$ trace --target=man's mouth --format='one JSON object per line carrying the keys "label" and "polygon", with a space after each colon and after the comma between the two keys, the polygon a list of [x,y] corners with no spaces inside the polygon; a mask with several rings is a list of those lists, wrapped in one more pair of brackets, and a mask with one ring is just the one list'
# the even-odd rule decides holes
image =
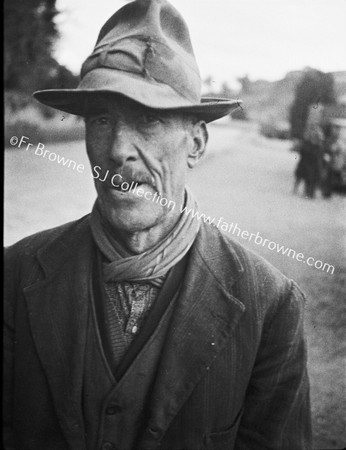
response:
{"label": "man's mouth", "polygon": [[135,179],[122,179],[121,182],[108,183],[108,187],[110,192],[114,195],[119,198],[142,198],[144,192],[150,192],[153,196],[157,190],[154,183],[149,183],[146,181]]}
{"label": "man's mouth", "polygon": [[132,196],[136,194],[141,197],[143,196],[143,190],[153,193],[157,191],[156,183],[154,177],[147,173],[136,172],[128,168],[125,168],[117,172],[113,172],[109,168],[102,177],[98,179],[109,192],[117,196]]}
{"label": "man's mouth", "polygon": [[153,187],[151,188],[155,187],[147,183],[142,181],[135,180],[123,181],[123,179],[121,183],[111,184],[110,187],[111,188],[119,192],[122,192],[127,193],[138,188],[146,186],[147,187]]}
{"label": "man's mouth", "polygon": [[130,180],[132,181],[122,181],[121,183],[117,184],[111,184],[111,188],[120,192],[128,192],[132,189],[134,189],[137,187],[138,187],[144,183],[133,180]]}

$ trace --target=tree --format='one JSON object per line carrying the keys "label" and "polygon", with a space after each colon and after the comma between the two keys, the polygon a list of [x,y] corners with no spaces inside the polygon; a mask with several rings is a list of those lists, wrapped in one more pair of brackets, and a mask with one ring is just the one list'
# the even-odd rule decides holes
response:
{"label": "tree", "polygon": [[247,74],[245,76],[237,78],[238,81],[241,85],[241,89],[240,91],[241,95],[245,95],[250,93],[251,89],[251,82]]}
{"label": "tree", "polygon": [[221,89],[220,93],[221,97],[228,98],[234,97],[234,94],[232,90],[229,86],[227,82],[223,82],[221,86]]}
{"label": "tree", "polygon": [[70,85],[76,83],[72,80],[74,76],[65,68],[59,65],[52,55],[54,45],[59,35],[54,20],[58,12],[55,6],[56,0],[5,0],[4,4],[5,20],[4,40],[5,54],[4,81],[5,89],[30,94],[35,90],[54,86],[54,80],[68,79]]}
{"label": "tree", "polygon": [[203,89],[205,95],[212,95],[213,91],[213,81],[212,76],[209,75],[202,81]]}

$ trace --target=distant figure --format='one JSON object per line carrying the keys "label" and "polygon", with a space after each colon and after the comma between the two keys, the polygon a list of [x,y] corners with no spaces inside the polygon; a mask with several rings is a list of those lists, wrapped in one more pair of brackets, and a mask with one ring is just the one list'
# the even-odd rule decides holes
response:
{"label": "distant figure", "polygon": [[335,121],[330,123],[329,135],[325,142],[323,160],[323,173],[322,192],[324,197],[327,198],[331,197],[334,186],[342,186],[342,178],[343,174],[346,169],[346,143],[340,136],[340,123]]}
{"label": "distant figure", "polygon": [[321,128],[316,124],[310,124],[304,134],[303,140],[300,143],[297,148],[300,154],[300,158],[295,171],[295,177],[294,192],[297,193],[300,182],[304,180],[305,188],[305,196],[309,198],[314,198],[316,189],[321,181],[323,150],[323,134]]}

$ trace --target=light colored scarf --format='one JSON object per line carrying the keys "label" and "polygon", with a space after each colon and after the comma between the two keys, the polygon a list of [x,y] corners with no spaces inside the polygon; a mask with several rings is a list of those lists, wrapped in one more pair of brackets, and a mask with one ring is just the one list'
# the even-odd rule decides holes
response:
{"label": "light colored scarf", "polygon": [[[118,282],[125,281],[141,282],[146,281],[157,281],[164,278],[170,268],[171,268],[184,257],[192,245],[199,230],[200,225],[200,221],[190,213],[183,212],[173,230],[161,241],[152,248],[138,255],[132,255],[126,252],[112,236],[107,226],[103,226],[103,220],[96,201],[92,211],[90,223],[93,237],[101,253],[110,261],[104,264],[103,271],[105,282],[114,281]],[[197,203],[190,192],[186,190],[185,204],[186,208],[185,211],[193,210],[192,212],[198,211],[198,207]],[[159,285],[163,283],[158,282]]]}

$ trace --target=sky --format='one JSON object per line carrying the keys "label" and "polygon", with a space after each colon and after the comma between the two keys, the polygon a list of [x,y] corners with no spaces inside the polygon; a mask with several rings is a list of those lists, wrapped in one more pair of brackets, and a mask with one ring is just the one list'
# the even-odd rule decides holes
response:
{"label": "sky", "polygon": [[[195,53],[203,79],[210,75],[217,85],[226,80],[231,87],[237,86],[237,77],[248,75],[251,80],[262,79],[275,80],[283,78],[287,72],[309,66],[326,72],[346,70],[346,0],[171,0],[172,4],[181,12],[188,24]],[[65,65],[75,73],[79,73],[81,64],[92,51],[100,28],[107,19],[127,1],[121,0],[57,0],[56,7],[62,13],[56,18],[61,37],[56,46],[55,54],[59,62]]]}

